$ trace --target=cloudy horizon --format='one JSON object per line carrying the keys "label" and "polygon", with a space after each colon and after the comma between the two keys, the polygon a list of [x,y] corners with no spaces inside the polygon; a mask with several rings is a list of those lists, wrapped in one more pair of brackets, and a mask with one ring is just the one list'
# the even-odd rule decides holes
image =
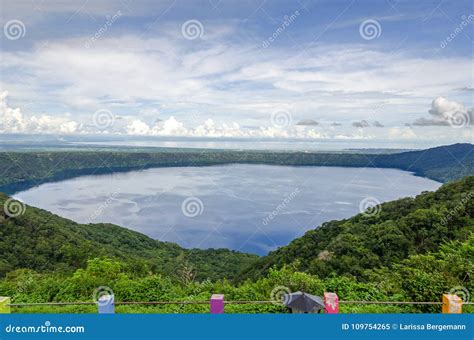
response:
{"label": "cloudy horizon", "polygon": [[29,1],[2,1],[0,19],[2,25],[0,79],[0,133],[49,134],[112,134],[138,136],[162,136],[236,138],[359,139],[427,140],[453,142],[473,142],[474,108],[474,91],[472,55],[474,20],[473,9],[469,1],[445,4],[434,1],[423,1],[417,4],[403,1],[372,2],[338,1],[261,2],[207,1],[105,1],[70,3],[52,1],[37,3]]}

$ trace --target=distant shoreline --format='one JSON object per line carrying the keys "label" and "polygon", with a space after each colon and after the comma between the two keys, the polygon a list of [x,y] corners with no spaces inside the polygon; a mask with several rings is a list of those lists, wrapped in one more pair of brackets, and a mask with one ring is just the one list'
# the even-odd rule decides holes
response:
{"label": "distant shoreline", "polygon": [[297,166],[320,166],[356,168],[390,168],[408,171],[417,176],[428,178],[443,183],[474,174],[474,144],[455,144],[431,149],[390,154],[340,153],[306,152],[239,151],[219,150],[203,150],[176,149],[172,152],[140,152],[106,151],[94,149],[90,151],[18,152],[0,152],[0,191],[10,194],[45,183],[87,175],[119,173],[152,168],[173,167],[206,166],[232,164],[255,164]]}

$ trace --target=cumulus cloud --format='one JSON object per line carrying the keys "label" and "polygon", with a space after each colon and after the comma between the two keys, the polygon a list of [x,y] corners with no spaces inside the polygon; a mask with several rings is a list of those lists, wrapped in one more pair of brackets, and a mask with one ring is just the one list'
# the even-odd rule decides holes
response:
{"label": "cumulus cloud", "polygon": [[365,128],[370,126],[370,124],[365,120],[361,120],[363,121],[357,121],[352,123],[353,128],[354,127],[361,128]]}
{"label": "cumulus cloud", "polygon": [[315,126],[320,124],[316,121],[312,119],[303,119],[299,121],[298,121],[296,125],[305,126]]}
{"label": "cumulus cloud", "polygon": [[431,116],[430,118],[423,117],[419,118],[413,122],[413,126],[456,126],[460,127],[472,125],[474,124],[474,108],[468,109],[461,103],[455,101],[451,101],[443,97],[437,97],[432,101],[430,110],[428,111]]}
{"label": "cumulus cloud", "polygon": [[390,128],[388,133],[389,139],[393,139],[397,140],[402,139],[415,139],[418,137],[417,136],[413,130],[412,128],[406,127],[400,128],[402,127],[396,127],[394,128]]}
{"label": "cumulus cloud", "polygon": [[[8,92],[0,92],[0,133],[33,133],[56,134],[91,133],[124,134],[135,136],[168,136],[197,137],[218,137],[269,138],[296,138],[309,139],[332,138],[365,138],[364,136],[356,135],[331,136],[314,128],[318,123],[314,121],[306,121],[306,125],[300,125],[284,129],[273,126],[250,127],[241,127],[237,122],[217,124],[213,119],[208,119],[195,127],[186,127],[184,123],[172,115],[166,119],[156,119],[150,124],[143,120],[128,116],[114,116],[114,122],[106,130],[102,130],[93,124],[81,124],[68,118],[67,114],[60,117],[43,114],[28,116],[22,113],[20,108],[13,108],[8,105]],[[116,117],[120,117],[122,124],[118,124]]]}
{"label": "cumulus cloud", "polygon": [[[371,126],[369,122],[365,120],[360,120],[362,121],[356,121],[352,123],[352,126],[358,128],[366,128]],[[374,127],[381,128],[385,126],[378,121],[374,121],[372,125]],[[333,125],[336,124],[338,123],[333,123]]]}
{"label": "cumulus cloud", "polygon": [[140,120],[133,120],[126,128],[126,130],[127,134],[134,135],[145,135],[149,134],[151,130],[149,126],[144,122]]}
{"label": "cumulus cloud", "polygon": [[463,104],[454,101],[450,101],[443,97],[438,97],[432,101],[431,108],[429,111],[429,113],[435,116],[446,118],[449,118],[451,114],[460,111],[465,111],[465,108]]}
{"label": "cumulus cloud", "polygon": [[27,117],[21,112],[20,108],[11,108],[8,104],[8,91],[0,92],[0,132],[7,133],[49,133],[70,134],[78,132],[80,126],[77,122],[70,120],[66,117],[60,117],[48,115],[43,115]]}
{"label": "cumulus cloud", "polygon": [[[326,129],[315,121],[307,119],[301,121],[295,125],[284,128],[272,126],[269,121],[267,126],[241,125],[236,122],[219,122],[210,118],[196,124],[195,120],[182,121],[178,117],[172,116],[156,118],[156,112],[151,112],[149,116],[139,118],[133,115],[114,116],[116,121],[107,129],[101,130],[91,122],[92,114],[81,123],[71,119],[69,114],[54,116],[47,114],[24,114],[20,108],[11,107],[7,102],[8,92],[0,92],[0,133],[39,133],[60,134],[89,133],[122,134],[133,136],[160,136],[171,137],[176,136],[187,137],[240,138],[284,138],[307,139],[368,139],[388,137],[390,139],[419,139],[414,130],[409,126],[403,127],[382,129],[383,125],[378,121],[369,122],[365,120],[352,122],[352,126],[357,128],[355,132],[352,128]],[[413,123],[413,127],[432,125],[443,126],[448,124],[447,119],[457,112],[466,112],[472,114],[472,110],[465,109],[463,105],[454,102],[435,100],[432,105],[429,118],[419,118]],[[342,126],[337,122],[332,122],[330,126]],[[440,137],[439,133],[429,135],[433,138]],[[371,126],[381,129],[364,129]],[[468,137],[463,131],[459,136]],[[452,130],[454,134],[458,135],[457,130]],[[447,134],[442,138],[450,138]],[[427,136],[427,131],[423,136]]]}
{"label": "cumulus cloud", "polygon": [[153,134],[161,135],[166,136],[186,136],[188,133],[188,129],[185,128],[183,123],[179,121],[172,116],[170,118],[164,121],[159,123],[153,127]]}
{"label": "cumulus cloud", "polygon": [[194,128],[188,127],[174,117],[169,118],[159,122],[152,126],[140,120],[132,119],[125,129],[126,133],[130,135],[151,136],[171,136],[194,137],[211,137],[218,138],[222,137],[231,138],[235,137],[244,138],[286,138],[309,139],[327,139],[331,138],[338,139],[370,139],[371,137],[359,132],[355,134],[331,135],[325,132],[317,130],[308,126],[297,126],[292,128],[284,129],[273,126],[251,127],[241,127],[237,122],[218,124],[212,119],[207,119],[206,121]]}
{"label": "cumulus cloud", "polygon": [[444,120],[434,119],[422,117],[415,120],[412,124],[412,125],[417,126],[448,126],[450,125],[448,121]]}

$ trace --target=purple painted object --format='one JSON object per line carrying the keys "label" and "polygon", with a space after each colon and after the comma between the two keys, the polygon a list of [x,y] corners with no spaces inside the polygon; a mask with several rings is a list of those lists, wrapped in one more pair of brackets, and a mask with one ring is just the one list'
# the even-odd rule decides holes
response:
{"label": "purple painted object", "polygon": [[98,302],[98,313],[101,314],[115,314],[115,308],[114,295],[112,294],[110,295],[103,295],[99,297]]}
{"label": "purple painted object", "polygon": [[213,314],[223,314],[224,312],[224,295],[222,294],[214,294],[211,296],[210,303],[210,313]]}

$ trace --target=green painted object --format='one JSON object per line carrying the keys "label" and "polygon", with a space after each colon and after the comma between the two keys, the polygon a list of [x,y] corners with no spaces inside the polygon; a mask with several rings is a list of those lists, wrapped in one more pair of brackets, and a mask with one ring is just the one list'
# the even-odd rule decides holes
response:
{"label": "green painted object", "polygon": [[8,305],[12,302],[11,301],[10,297],[0,297],[0,314],[10,314],[11,312],[11,307]]}

